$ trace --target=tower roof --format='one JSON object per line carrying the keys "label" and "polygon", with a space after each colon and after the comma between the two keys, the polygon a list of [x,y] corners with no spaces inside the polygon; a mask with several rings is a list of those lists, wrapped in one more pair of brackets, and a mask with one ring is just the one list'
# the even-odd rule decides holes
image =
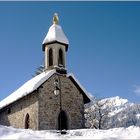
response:
{"label": "tower roof", "polygon": [[[57,42],[67,45],[69,44],[69,42],[63,31],[62,27],[59,25],[58,24],[59,21],[58,16],[56,13],[53,18],[53,25],[50,27],[48,32],[44,40],[43,41],[42,45],[44,46],[45,44],[49,44],[55,42]],[[44,51],[44,48],[43,49]]]}

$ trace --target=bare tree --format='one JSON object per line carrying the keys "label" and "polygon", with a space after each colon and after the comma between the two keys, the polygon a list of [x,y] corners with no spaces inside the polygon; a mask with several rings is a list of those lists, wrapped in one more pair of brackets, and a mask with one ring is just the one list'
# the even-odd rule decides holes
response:
{"label": "bare tree", "polygon": [[140,112],[140,104],[136,104],[137,110],[139,114]]}
{"label": "bare tree", "polygon": [[90,108],[86,109],[85,113],[85,117],[87,121],[90,121],[88,122],[87,123],[87,127],[98,129],[103,129],[107,128],[107,124],[106,124],[108,116],[108,115],[110,111],[108,107],[106,107],[108,103],[108,102],[109,101],[105,100],[102,101],[95,98],[94,97],[93,104]]}

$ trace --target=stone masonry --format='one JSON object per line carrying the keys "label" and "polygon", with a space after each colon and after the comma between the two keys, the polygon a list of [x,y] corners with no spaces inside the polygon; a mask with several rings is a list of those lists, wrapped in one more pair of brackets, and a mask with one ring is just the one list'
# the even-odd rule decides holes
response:
{"label": "stone masonry", "polygon": [[35,92],[30,94],[15,102],[7,106],[0,110],[0,123],[1,125],[12,126],[18,128],[25,128],[25,117],[27,113],[30,115],[30,128],[35,129],[33,130],[38,129],[38,112],[37,114],[38,110],[38,94],[36,94],[36,90]]}
{"label": "stone masonry", "polygon": [[[25,128],[25,117],[27,113],[29,114],[30,118],[30,128],[36,130],[45,130],[50,129],[54,130],[58,129],[58,116],[60,112],[60,95],[56,96],[54,94],[55,87],[54,84],[55,79],[58,78],[58,74],[54,74],[36,90],[32,93],[5,107],[0,110],[0,124],[20,128]],[[60,76],[61,92],[62,110],[66,113],[68,120],[68,129],[74,129],[83,128],[84,126],[84,105],[83,96],[79,89],[75,86],[73,82],[65,75],[66,76]]]}
{"label": "stone masonry", "polygon": [[[83,97],[82,95],[76,87],[71,81],[70,79],[64,76],[62,76],[60,77],[61,81],[61,91],[62,109],[66,112],[68,119],[68,128],[70,129],[83,128],[84,122],[84,108]],[[39,91],[39,129],[57,129],[58,127],[58,117],[60,110],[60,100],[59,96],[55,97],[54,92],[55,87],[53,86],[54,84],[55,79],[59,77],[57,75],[53,75],[48,81],[43,84]]]}

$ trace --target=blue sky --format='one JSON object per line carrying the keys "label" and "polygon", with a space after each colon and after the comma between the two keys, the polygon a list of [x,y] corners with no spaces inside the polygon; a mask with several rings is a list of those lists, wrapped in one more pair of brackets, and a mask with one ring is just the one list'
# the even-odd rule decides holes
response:
{"label": "blue sky", "polygon": [[55,12],[59,13],[60,24],[68,38],[70,43],[68,52],[67,53],[67,66],[68,72],[72,72],[85,88],[89,92],[99,98],[118,96],[128,99],[130,101],[139,103],[140,97],[140,2],[66,2],[20,2],[0,2],[0,63],[1,67],[0,72],[0,100],[1,100],[13,92],[28,80],[31,79],[34,74],[37,67],[43,63],[44,59],[44,54],[41,47],[44,38],[49,28],[52,24],[52,17]]}

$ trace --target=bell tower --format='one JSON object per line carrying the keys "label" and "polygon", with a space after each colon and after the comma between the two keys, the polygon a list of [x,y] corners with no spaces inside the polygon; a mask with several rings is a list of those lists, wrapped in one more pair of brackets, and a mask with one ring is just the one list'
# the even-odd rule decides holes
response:
{"label": "bell tower", "polygon": [[53,17],[53,25],[50,27],[48,32],[44,40],[43,41],[42,45],[42,49],[45,53],[45,69],[56,69],[57,71],[57,72],[65,74],[67,73],[66,68],[66,53],[68,49],[69,42],[63,31],[61,26],[59,24],[59,18],[57,13],[55,13]]}

